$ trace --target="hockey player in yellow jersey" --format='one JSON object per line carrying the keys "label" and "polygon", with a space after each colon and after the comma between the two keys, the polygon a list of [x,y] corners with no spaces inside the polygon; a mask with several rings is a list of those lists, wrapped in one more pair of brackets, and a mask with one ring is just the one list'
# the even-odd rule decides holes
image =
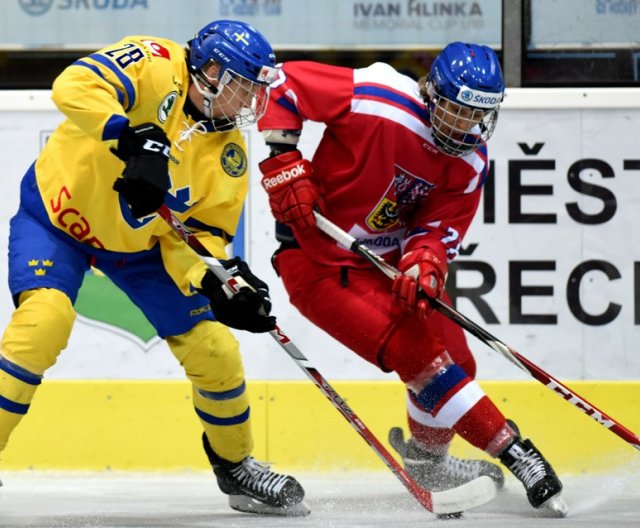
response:
{"label": "hockey player in yellow jersey", "polygon": [[[274,52],[266,39],[252,25],[220,19],[202,28],[185,47],[170,40],[148,36],[132,36],[78,60],[63,71],[54,83],[51,96],[65,118],[22,180],[19,211],[11,220],[9,246],[9,284],[16,308],[2,338],[0,357],[0,451],[6,446],[11,432],[29,409],[30,402],[44,374],[66,346],[75,317],[73,306],[85,273],[91,265],[103,271],[142,310],[179,361],[193,385],[193,404],[204,428],[203,445],[221,489],[235,510],[286,515],[307,515],[303,489],[293,477],[278,474],[253,459],[249,405],[239,347],[228,327],[262,333],[275,328],[267,285],[252,274],[246,262],[227,256],[225,249],[235,233],[248,187],[246,148],[238,127],[254,122],[264,113],[270,84],[277,75]],[[226,295],[221,283],[154,212],[164,203],[192,230],[203,244],[245,286],[235,296]],[[33,260],[46,262],[46,273],[34,273]]]}

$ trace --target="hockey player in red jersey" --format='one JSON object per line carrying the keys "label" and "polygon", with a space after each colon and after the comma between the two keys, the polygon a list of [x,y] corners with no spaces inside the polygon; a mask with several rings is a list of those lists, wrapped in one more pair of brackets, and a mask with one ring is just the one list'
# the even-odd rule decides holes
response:
{"label": "hockey player in red jersey", "polygon": [[[410,438],[406,443],[400,428],[390,430],[390,443],[399,451],[410,474],[424,487],[433,490],[449,489],[481,475],[489,475],[500,487],[505,479],[499,466],[486,461],[457,459],[447,453],[454,433],[501,462],[523,483],[532,507],[547,507],[556,515],[565,516],[567,508],[560,496],[562,484],[545,458],[503,415],[475,381],[476,366],[461,329],[432,308],[425,297],[443,297],[448,263],[454,259],[476,211],[488,169],[487,142],[494,130],[505,87],[497,55],[488,47],[457,42],[447,45],[435,60],[428,75],[417,82],[381,62],[358,70],[307,62],[286,62],[272,88],[269,108],[259,124],[272,155],[261,163],[262,179],[277,226],[276,233],[281,245],[272,259],[292,302],[305,317],[383,371],[395,371],[406,385]],[[315,227],[314,208],[403,272],[392,282],[363,259],[336,244]],[[304,158],[296,146],[305,120],[323,122],[327,127],[311,161]]]}

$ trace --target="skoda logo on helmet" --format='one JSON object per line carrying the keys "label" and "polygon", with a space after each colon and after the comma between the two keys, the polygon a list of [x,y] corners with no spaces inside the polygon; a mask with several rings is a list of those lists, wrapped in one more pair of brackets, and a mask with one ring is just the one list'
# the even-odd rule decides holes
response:
{"label": "skoda logo on helmet", "polygon": [[502,93],[481,91],[467,86],[461,86],[456,96],[456,100],[464,104],[475,107],[487,109],[494,109],[498,107],[502,101],[503,95]]}
{"label": "skoda logo on helmet", "polygon": [[459,96],[462,101],[466,102],[470,102],[473,98],[473,92],[469,90],[462,90]]}

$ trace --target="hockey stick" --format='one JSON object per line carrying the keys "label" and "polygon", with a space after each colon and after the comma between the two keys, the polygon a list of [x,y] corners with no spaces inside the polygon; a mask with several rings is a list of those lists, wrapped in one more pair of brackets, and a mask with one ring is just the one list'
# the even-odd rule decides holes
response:
{"label": "hockey stick", "polygon": [[[483,476],[454,489],[438,492],[431,492],[422,488],[408,475],[404,469],[351,409],[326,380],[282,330],[278,326],[269,333],[281,347],[297,364],[360,435],[401,482],[425,509],[436,514],[453,514],[477,507],[491,501],[496,495],[495,485],[489,477]],[[213,273],[234,292],[239,291],[239,285],[218,260],[214,258],[191,231],[179,221],[166,205],[162,205],[157,212],[182,239],[194,250]]]}
{"label": "hockey stick", "polygon": [[[434,308],[503,356],[512,363],[529,374],[535,379],[603,426],[636,448],[640,450],[640,437],[609,416],[555,378],[459,312],[445,303],[440,299],[429,299]],[[352,236],[315,211],[316,221],[319,229],[344,247],[361,256],[373,264],[392,280],[400,272],[381,257],[359,242]]]}

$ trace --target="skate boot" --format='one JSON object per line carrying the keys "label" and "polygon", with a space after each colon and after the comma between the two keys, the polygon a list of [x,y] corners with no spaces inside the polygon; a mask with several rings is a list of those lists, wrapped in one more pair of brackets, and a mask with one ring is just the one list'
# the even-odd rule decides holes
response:
{"label": "skate boot", "polygon": [[518,437],[498,456],[500,460],[525,487],[530,504],[535,508],[547,508],[555,517],[566,517],[569,508],[560,496],[563,486],[551,466],[529,439],[524,440],[520,437],[518,428],[512,421],[507,420],[508,424],[518,433]]}
{"label": "skate boot", "polygon": [[240,512],[286,516],[307,516],[311,511],[304,501],[304,489],[293,477],[272,472],[267,464],[257,462],[253,457],[249,456],[239,462],[230,462],[218,456],[211,448],[205,435],[203,433],[203,446],[211,464],[220,490],[229,496],[229,503],[231,508]]}
{"label": "skate boot", "polygon": [[447,454],[437,455],[420,446],[414,439],[404,440],[404,434],[402,428],[394,427],[389,430],[389,443],[402,457],[405,469],[418,485],[430,491],[442,491],[458,487],[481,476],[489,476],[495,483],[497,488],[502,488],[504,484],[504,474],[498,466],[488,461],[460,459]]}

